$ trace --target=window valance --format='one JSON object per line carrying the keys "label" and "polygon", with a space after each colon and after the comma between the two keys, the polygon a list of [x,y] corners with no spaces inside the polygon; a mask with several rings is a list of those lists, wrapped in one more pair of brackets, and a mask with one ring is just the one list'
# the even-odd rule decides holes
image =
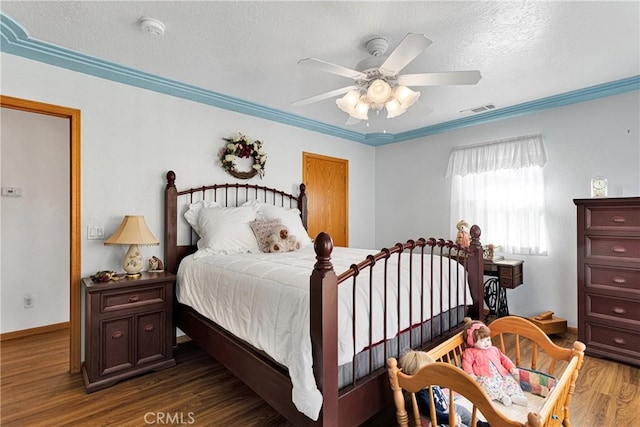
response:
{"label": "window valance", "polygon": [[446,176],[458,175],[462,176],[482,172],[506,169],[516,169],[533,166],[544,166],[546,159],[542,133],[533,135],[523,136],[467,146],[456,147],[451,151]]}

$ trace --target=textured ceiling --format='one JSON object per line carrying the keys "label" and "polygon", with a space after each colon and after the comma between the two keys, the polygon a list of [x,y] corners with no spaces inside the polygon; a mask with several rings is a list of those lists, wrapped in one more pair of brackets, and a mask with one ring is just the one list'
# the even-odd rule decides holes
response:
{"label": "textured ceiling", "polygon": [[[21,25],[31,38],[118,64],[335,126],[366,134],[379,132],[400,133],[465,117],[461,111],[489,103],[501,108],[639,75],[640,71],[640,2],[518,1],[325,2],[303,1],[296,2],[148,1],[1,1],[0,10]],[[476,86],[423,87],[420,101],[402,116],[390,119],[370,113],[370,122],[346,126],[347,115],[337,108],[333,98],[305,106],[293,107],[292,102],[351,84],[352,80],[297,65],[298,59],[312,57],[351,68],[368,56],[365,47],[366,40],[380,36],[387,39],[392,50],[407,32],[423,33],[434,42],[400,74],[475,69],[481,70],[482,78]],[[163,36],[154,36],[139,30],[138,21],[144,15],[164,21],[167,30]]]}

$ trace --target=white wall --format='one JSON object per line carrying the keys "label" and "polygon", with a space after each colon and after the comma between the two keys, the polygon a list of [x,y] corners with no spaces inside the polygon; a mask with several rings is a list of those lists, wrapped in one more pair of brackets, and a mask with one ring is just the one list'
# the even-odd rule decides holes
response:
{"label": "white wall", "polygon": [[102,241],[86,240],[87,226],[104,226],[106,237],[114,231],[125,214],[143,214],[151,230],[161,241],[160,247],[143,247],[145,259],[154,255],[163,258],[163,203],[166,171],[175,170],[177,177],[176,184],[179,189],[209,183],[236,181],[219,166],[217,153],[224,144],[222,138],[231,136],[240,131],[251,137],[263,140],[268,157],[264,179],[255,178],[249,182],[296,192],[302,176],[302,151],[349,159],[350,217],[350,244],[355,247],[371,247],[374,243],[374,179],[375,148],[368,146],[241,114],[101,79],[3,53],[0,58],[2,62],[1,87],[4,95],[81,109],[81,142],[82,174],[81,178],[82,268],[83,277],[104,269],[122,270],[120,264],[126,248],[102,245]]}
{"label": "white wall", "polygon": [[[70,215],[69,182],[69,123],[68,119],[4,108],[0,108],[2,165],[2,187],[19,187],[22,192],[22,197],[4,197],[0,198],[2,233],[1,279],[0,284],[1,304],[0,333],[69,321],[69,221]],[[25,309],[23,298],[28,293],[32,297],[32,306]]]}
{"label": "white wall", "polygon": [[573,198],[590,198],[590,179],[597,174],[604,175],[609,180],[609,197],[640,196],[640,91],[627,93],[431,136],[404,143],[379,147],[376,153],[376,246],[382,246],[399,239],[446,236],[454,240],[455,232],[450,226],[450,179],[444,178],[450,150],[455,146],[484,142],[539,132],[543,133],[548,162],[544,169],[547,217],[550,247],[548,256],[517,256],[524,260],[524,285],[507,292],[511,312],[520,315],[531,315],[544,310],[552,310],[569,321],[571,326],[577,326],[576,211]]}

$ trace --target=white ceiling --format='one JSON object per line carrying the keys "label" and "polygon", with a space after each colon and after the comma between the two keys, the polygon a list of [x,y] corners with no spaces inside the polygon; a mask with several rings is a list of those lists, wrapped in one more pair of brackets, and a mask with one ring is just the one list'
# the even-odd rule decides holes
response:
{"label": "white ceiling", "polygon": [[[1,1],[0,10],[22,26],[31,38],[142,71],[363,134],[379,132],[400,133],[466,117],[461,111],[490,103],[502,108],[622,79],[640,75],[640,1],[568,1],[429,1],[411,2],[299,1],[259,2],[231,1]],[[407,32],[422,33],[434,41],[432,45],[403,70],[401,74],[474,69],[481,70],[482,78],[476,86],[423,87],[421,99],[404,115],[391,119],[371,113],[369,123],[345,126],[347,115],[337,108],[333,98],[302,107],[292,107],[292,102],[351,84],[352,80],[297,65],[299,59],[312,57],[350,68],[369,55],[364,47],[367,40],[380,36],[388,39],[391,51]],[[138,21],[143,15],[164,21],[167,30],[162,37],[140,31]]]}

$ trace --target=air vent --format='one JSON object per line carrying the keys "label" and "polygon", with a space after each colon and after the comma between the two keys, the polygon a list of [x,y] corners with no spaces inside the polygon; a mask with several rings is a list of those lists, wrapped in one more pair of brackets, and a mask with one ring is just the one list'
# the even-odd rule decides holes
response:
{"label": "air vent", "polygon": [[460,111],[460,113],[469,114],[476,114],[488,111],[496,108],[497,107],[493,104],[486,104],[484,105],[465,110]]}

